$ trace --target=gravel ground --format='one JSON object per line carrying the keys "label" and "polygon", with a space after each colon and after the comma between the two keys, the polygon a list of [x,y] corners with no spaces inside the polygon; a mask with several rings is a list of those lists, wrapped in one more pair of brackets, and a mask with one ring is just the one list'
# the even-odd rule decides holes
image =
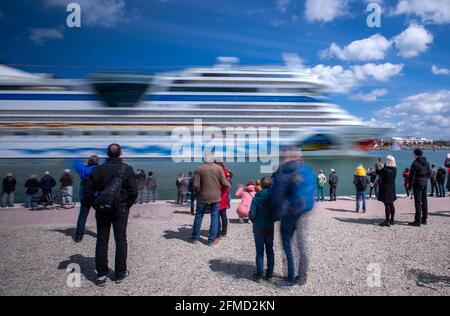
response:
{"label": "gravel ground", "polygon": [[[399,224],[391,228],[382,228],[377,226],[383,213],[382,203],[369,201],[367,214],[353,213],[354,201],[321,202],[310,218],[309,234],[310,266],[308,285],[287,290],[279,289],[271,283],[257,284],[250,279],[254,271],[254,249],[251,225],[237,223],[232,210],[228,236],[216,246],[210,247],[201,242],[195,245],[188,243],[193,218],[188,214],[188,208],[161,202],[150,206],[135,206],[129,224],[129,269],[131,274],[125,283],[119,285],[109,282],[105,288],[98,288],[91,282],[95,276],[94,250],[95,244],[95,226],[91,215],[88,224],[88,233],[81,244],[75,244],[72,239],[77,210],[31,212],[20,208],[0,211],[0,280],[0,295],[277,295],[450,295],[450,198],[430,199],[430,211],[429,225],[416,228],[404,226],[413,216],[413,202],[408,199],[399,199],[397,206]],[[79,263],[82,273],[81,288],[69,288],[66,283],[68,273],[66,269],[69,263]],[[367,281],[369,275],[368,268],[371,263],[379,266],[381,273],[381,283],[379,287],[369,287]],[[281,247],[276,244],[276,275],[274,282],[278,281],[285,272]],[[206,241],[209,219],[205,216],[202,235]],[[113,268],[113,258],[111,250],[110,265]]]}

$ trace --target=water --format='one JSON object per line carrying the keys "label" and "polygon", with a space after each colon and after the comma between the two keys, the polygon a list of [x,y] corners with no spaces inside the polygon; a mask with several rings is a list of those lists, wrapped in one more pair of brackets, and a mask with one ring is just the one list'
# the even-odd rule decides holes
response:
{"label": "water", "polygon": [[[376,151],[371,153],[372,157],[318,158],[305,158],[306,162],[316,171],[323,169],[328,176],[330,168],[336,169],[339,178],[338,195],[354,195],[353,172],[358,163],[363,163],[366,168],[373,167],[378,157],[385,158],[389,153],[396,157],[399,173],[397,177],[397,193],[404,193],[403,184],[401,173],[405,167],[409,167],[413,159],[411,151]],[[12,172],[18,181],[16,193],[16,202],[22,202],[24,195],[24,183],[30,174],[37,174],[40,179],[46,169],[58,180],[66,168],[72,169],[73,160],[69,159],[0,159],[0,171],[2,175],[8,171]],[[196,169],[200,163],[175,163],[169,159],[125,159],[125,162],[136,168],[154,172],[158,182],[158,198],[168,200],[176,198],[175,180],[179,172],[183,172],[187,175],[188,171]],[[266,175],[260,173],[260,163],[246,163],[230,163],[226,165],[234,172],[233,185],[233,191],[240,184],[244,184],[249,180],[254,180]],[[442,166],[447,155],[447,151],[426,151],[425,155],[430,162],[438,166]],[[78,197],[79,178],[76,176],[74,191]]]}

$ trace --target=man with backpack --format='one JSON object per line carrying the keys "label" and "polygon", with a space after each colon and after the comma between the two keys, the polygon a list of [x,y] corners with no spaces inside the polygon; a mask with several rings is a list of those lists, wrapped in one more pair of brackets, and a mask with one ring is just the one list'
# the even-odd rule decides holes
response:
{"label": "man with backpack", "polygon": [[[316,178],[311,168],[303,163],[301,159],[301,151],[295,148],[292,148],[285,151],[285,161],[274,175],[274,179],[270,197],[272,217],[274,221],[280,220],[280,229],[283,247],[286,257],[288,268],[288,274],[286,280],[277,286],[281,287],[299,285],[305,285],[307,281],[308,259],[306,242],[308,219],[307,214],[314,208]],[[298,276],[295,276],[294,257],[293,259],[292,244],[293,236],[297,230],[297,245],[299,249],[300,257]]]}
{"label": "man with backpack", "polygon": [[105,163],[93,169],[89,180],[85,182],[84,189],[85,199],[92,204],[96,211],[97,231],[97,240],[95,257],[97,273],[96,285],[101,286],[106,285],[106,279],[109,271],[108,264],[108,248],[111,226],[113,226],[115,243],[116,243],[115,266],[115,283],[121,283],[129,274],[126,263],[127,257],[127,244],[126,233],[129,214],[129,210],[134,204],[138,196],[138,192],[135,173],[132,167],[122,163],[121,157],[122,153],[120,145],[116,144],[111,144],[108,148],[107,153],[108,157]]}
{"label": "man with backpack", "polygon": [[368,184],[369,186],[369,181],[367,178],[367,174],[365,169],[361,163],[355,170],[354,179],[354,183],[356,190],[356,212],[360,212],[360,202],[362,199],[362,207],[363,213],[366,213],[366,191]]}
{"label": "man with backpack", "polygon": [[333,169],[331,169],[331,173],[329,177],[330,193],[330,201],[336,201],[338,179],[338,177],[335,170]]}

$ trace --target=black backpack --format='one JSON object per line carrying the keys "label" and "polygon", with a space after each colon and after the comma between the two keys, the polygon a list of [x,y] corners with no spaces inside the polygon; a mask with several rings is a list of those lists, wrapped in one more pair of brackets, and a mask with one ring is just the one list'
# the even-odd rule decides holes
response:
{"label": "black backpack", "polygon": [[118,208],[120,201],[121,195],[124,179],[123,179],[126,166],[123,164],[120,168],[117,175],[109,181],[109,182],[96,198],[95,197],[93,208],[97,211],[106,213],[110,213]]}
{"label": "black backpack", "polygon": [[365,191],[367,188],[367,178],[363,176],[357,176],[355,180],[355,185],[358,191]]}

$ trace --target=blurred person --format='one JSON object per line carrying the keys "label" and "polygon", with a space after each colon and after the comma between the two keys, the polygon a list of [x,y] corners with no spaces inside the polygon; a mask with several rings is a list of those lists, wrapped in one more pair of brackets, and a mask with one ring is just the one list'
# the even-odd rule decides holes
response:
{"label": "blurred person", "polygon": [[327,181],[327,179],[323,171],[324,170],[320,170],[318,175],[317,178],[317,184],[318,192],[317,201],[319,201],[319,200],[323,202],[324,200],[324,187]]}
{"label": "blurred person", "polygon": [[445,191],[445,186],[446,175],[447,173],[445,169],[446,168],[440,167],[437,172],[436,179],[436,180],[438,187],[438,191],[437,196],[440,197],[445,197],[446,192]]}
{"label": "blurred person", "polygon": [[190,211],[192,216],[194,216],[195,215],[194,206],[196,198],[196,194],[194,186],[194,182],[195,176],[194,174],[189,180],[188,186],[188,190],[190,194]]}
{"label": "blurred person", "polygon": [[197,204],[191,240],[192,243],[197,243],[200,236],[200,231],[205,211],[205,210],[210,209],[211,219],[208,240],[208,244],[212,246],[216,245],[219,241],[217,238],[219,205],[221,200],[221,189],[225,187],[229,188],[230,186],[226,179],[222,168],[218,165],[214,163],[214,158],[211,152],[204,152],[204,163],[199,167],[197,169],[194,176],[194,187],[196,194]]}
{"label": "blurred person", "polygon": [[37,203],[33,200],[33,196],[39,193],[40,183],[36,175],[30,175],[24,185],[25,189],[25,208],[29,208],[33,209],[37,207]]}
{"label": "blurred person", "polygon": [[92,173],[92,170],[99,165],[99,156],[93,155],[88,158],[86,165],[81,161],[76,161],[74,164],[74,168],[77,172],[79,176],[80,180],[79,194],[80,202],[80,209],[78,217],[76,230],[74,239],[77,243],[81,242],[84,236],[86,223],[92,204],[90,201],[86,200],[84,196],[84,185],[89,179]]}
{"label": "blurred person", "polygon": [[141,204],[143,204],[145,201],[146,185],[146,174],[144,170],[142,169],[137,169],[136,174],[136,180],[138,191],[138,196],[136,202],[136,203]]}
{"label": "blurred person", "polygon": [[56,186],[56,182],[54,178],[51,176],[49,171],[45,171],[43,176],[40,181],[40,185],[44,199],[45,199],[46,203],[51,204],[53,203],[52,191],[55,186]]}
{"label": "blurred person", "polygon": [[253,230],[256,252],[256,272],[253,277],[258,282],[262,282],[264,275],[264,252],[266,252],[267,258],[267,268],[265,278],[269,281],[273,276],[275,259],[273,247],[274,241],[274,222],[272,219],[271,213],[269,209],[270,189],[272,185],[272,179],[269,177],[265,177],[260,180],[261,188],[256,194],[252,201],[249,214],[249,218],[253,224]]}
{"label": "blurred person", "polygon": [[430,180],[431,188],[430,198],[434,196],[434,192],[436,192],[436,197],[438,197],[438,192],[437,177],[437,173],[438,169],[433,163],[431,166]]}
{"label": "blurred person", "polygon": [[13,207],[14,202],[14,198],[16,187],[17,182],[12,173],[8,171],[2,181],[2,191],[3,193],[1,201],[1,206],[2,208],[7,207]]}
{"label": "blurred person", "polygon": [[378,193],[379,183],[379,179],[377,174],[376,171],[369,167],[368,174],[370,178],[369,189],[369,200],[372,199],[372,192],[374,192],[374,198],[377,199]]}
{"label": "blurred person", "polygon": [[409,223],[409,225],[415,227],[419,227],[427,224],[428,211],[427,190],[427,185],[431,172],[430,165],[427,160],[423,155],[422,149],[418,148],[414,150],[414,155],[415,159],[410,168],[409,181],[410,189],[412,187],[415,204],[415,217],[413,222]]}
{"label": "blurred person", "polygon": [[145,180],[145,185],[147,189],[148,202],[153,201],[154,204],[156,200],[156,191],[157,185],[156,180],[152,171],[150,171],[147,176]]}
{"label": "blurred person", "polygon": [[191,178],[193,177],[193,173],[194,172],[190,171],[188,172],[188,176],[183,179],[184,201],[184,203],[188,203],[190,200],[189,183]]}
{"label": "blurred person", "polygon": [[330,201],[336,201],[337,199],[337,187],[339,179],[334,169],[331,169],[331,173],[329,177],[330,193]]}
{"label": "blurred person", "polygon": [[450,195],[450,153],[448,153],[447,156],[446,161],[445,159],[444,165],[447,169],[448,168],[447,182],[446,187],[449,192],[449,197]]}
{"label": "blurred person", "polygon": [[177,193],[177,197],[176,204],[180,205],[184,204],[183,203],[185,192],[184,173],[180,172],[176,180]]}
{"label": "blurred person", "polygon": [[64,203],[71,203],[73,200],[73,177],[70,169],[65,169],[64,173],[63,174],[60,178],[61,190],[66,194],[68,194],[64,196]]}
{"label": "blurred person", "polygon": [[235,194],[236,197],[241,199],[241,201],[236,211],[239,217],[240,224],[241,223],[248,222],[248,219],[251,203],[256,193],[255,185],[253,181],[251,180],[244,186],[240,185],[237,190]]}
{"label": "blurred person", "polygon": [[405,168],[403,172],[403,181],[405,192],[406,190],[407,197],[411,197],[409,198],[413,199],[413,196],[412,196],[410,187],[409,182],[409,178],[410,170],[409,168]]}
{"label": "blurred person", "polygon": [[262,189],[261,184],[259,179],[258,178],[255,182],[255,190],[256,192],[261,190]]}
{"label": "blurred person", "polygon": [[360,201],[362,201],[362,207],[363,213],[366,213],[366,194],[367,186],[369,185],[369,181],[367,178],[367,173],[365,169],[362,164],[361,164],[357,166],[355,170],[353,183],[354,183],[356,190],[356,212],[360,212]]}
{"label": "blurred person", "polygon": [[[270,207],[273,221],[280,220],[280,230],[283,248],[287,262],[287,276],[284,282],[277,284],[280,287],[299,285],[305,285],[307,282],[308,262],[307,243],[308,213],[313,209],[315,200],[314,195],[316,182],[315,176],[310,167],[305,164],[302,160],[301,151],[294,147],[287,149],[284,155],[284,161],[275,174],[272,186],[270,199],[271,203]],[[297,234],[297,244],[300,255],[298,270],[298,277],[295,276],[294,259],[292,249],[292,242],[295,231]]]}
{"label": "blurred person", "polygon": [[[218,232],[218,238],[222,238],[226,237],[227,233],[228,223],[227,210],[229,207],[229,193],[230,189],[227,187],[221,187],[221,198],[219,206]],[[221,167],[223,171],[225,179],[229,179],[229,170],[222,161],[216,159],[215,163]]]}
{"label": "blurred person", "polygon": [[96,211],[97,233],[97,239],[95,256],[97,275],[95,282],[96,286],[105,286],[109,271],[108,264],[108,249],[111,227],[113,227],[116,250],[115,253],[115,283],[122,283],[129,274],[127,267],[127,227],[130,208],[134,205],[138,195],[138,192],[135,173],[132,167],[123,163],[121,158],[122,150],[120,144],[110,144],[107,150],[107,158],[105,163],[93,169],[89,179],[85,182],[84,189],[84,196],[88,203],[91,203]]}
{"label": "blurred person", "polygon": [[378,163],[376,171],[379,177],[379,190],[377,199],[384,203],[385,209],[385,221],[380,224],[380,226],[385,227],[389,227],[395,224],[395,208],[394,203],[397,199],[396,194],[396,178],[397,172],[396,161],[393,156],[389,155],[386,159],[386,164]]}

